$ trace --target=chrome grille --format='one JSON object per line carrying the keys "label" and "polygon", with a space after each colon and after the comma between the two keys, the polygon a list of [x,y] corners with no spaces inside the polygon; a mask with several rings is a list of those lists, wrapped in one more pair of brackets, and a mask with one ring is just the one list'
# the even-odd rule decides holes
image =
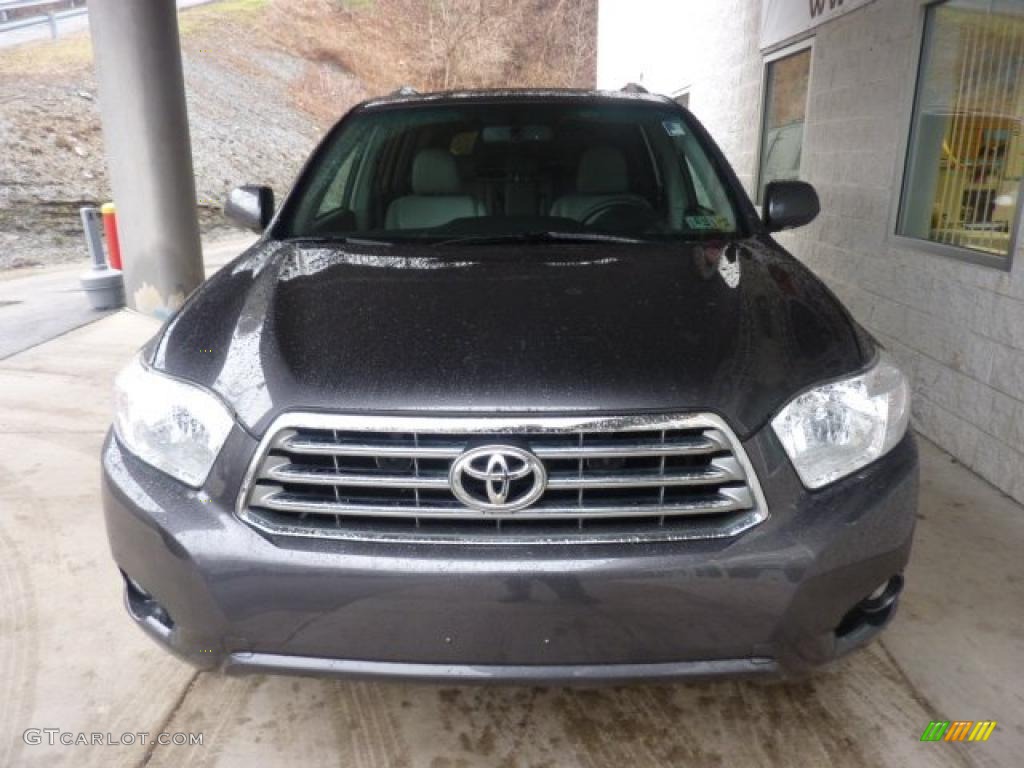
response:
{"label": "chrome grille", "polygon": [[[598,417],[375,417],[315,414],[285,414],[272,425],[256,453],[239,497],[238,516],[254,527],[272,534],[367,540],[502,543],[570,543],[690,539],[733,536],[766,519],[767,511],[757,480],[738,441],[723,421],[714,415]],[[540,460],[547,475],[544,492],[531,506],[514,511],[481,510],[464,505],[452,493],[449,476],[453,463],[469,449],[494,445],[529,451]]]}

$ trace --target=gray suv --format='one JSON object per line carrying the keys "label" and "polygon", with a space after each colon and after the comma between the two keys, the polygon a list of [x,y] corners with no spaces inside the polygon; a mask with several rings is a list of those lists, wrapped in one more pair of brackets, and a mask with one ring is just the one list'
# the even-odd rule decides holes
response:
{"label": "gray suv", "polygon": [[225,670],[465,680],[609,680],[800,672],[871,640],[893,616],[911,544],[917,500],[917,454],[908,426],[910,390],[898,365],[813,275],[775,242],[771,233],[810,222],[819,210],[814,189],[801,182],[769,183],[759,217],[718,149],[691,114],[669,100],[640,93],[514,92],[402,94],[361,104],[329,131],[278,210],[267,187],[239,187],[226,204],[230,218],[261,233],[261,240],[199,288],[116,379],[116,419],[101,454],[107,527],[131,617],[160,644],[198,666]]}

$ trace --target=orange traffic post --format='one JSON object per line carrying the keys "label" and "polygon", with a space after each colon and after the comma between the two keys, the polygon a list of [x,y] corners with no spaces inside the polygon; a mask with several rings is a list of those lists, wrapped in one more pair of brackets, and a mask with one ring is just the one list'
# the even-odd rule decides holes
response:
{"label": "orange traffic post", "polygon": [[103,221],[104,233],[106,238],[108,254],[108,260],[111,268],[119,270],[122,270],[122,263],[117,229],[116,210],[114,203],[106,203],[101,206],[101,212]]}

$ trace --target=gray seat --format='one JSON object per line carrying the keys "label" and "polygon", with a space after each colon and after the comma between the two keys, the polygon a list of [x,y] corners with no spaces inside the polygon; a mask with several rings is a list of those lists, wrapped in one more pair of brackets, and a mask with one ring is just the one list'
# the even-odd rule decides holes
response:
{"label": "gray seat", "polygon": [[582,222],[602,208],[618,203],[648,206],[647,201],[641,195],[630,193],[626,161],[622,152],[612,147],[594,147],[586,150],[581,157],[578,168],[575,193],[561,196],[551,206],[551,216],[567,218]]}
{"label": "gray seat", "polygon": [[424,149],[417,153],[413,161],[411,177],[412,194],[398,198],[389,205],[386,213],[385,222],[386,229],[408,229],[437,227],[458,218],[482,216],[486,213],[483,204],[471,195],[460,194],[461,188],[454,159],[450,153],[442,149]]}

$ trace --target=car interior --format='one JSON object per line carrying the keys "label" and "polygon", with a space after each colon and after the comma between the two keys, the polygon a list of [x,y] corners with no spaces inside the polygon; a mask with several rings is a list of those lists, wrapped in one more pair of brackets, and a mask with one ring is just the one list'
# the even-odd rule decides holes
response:
{"label": "car interior", "polygon": [[630,115],[608,120],[606,110],[598,118],[581,109],[547,116],[523,110],[523,114],[465,114],[466,110],[437,108],[416,120],[387,120],[384,113],[342,130],[299,196],[290,224],[291,236],[372,235],[431,235],[549,231],[589,231],[631,235],[732,231],[736,221],[732,205],[712,166],[677,114],[652,110],[643,122]]}

